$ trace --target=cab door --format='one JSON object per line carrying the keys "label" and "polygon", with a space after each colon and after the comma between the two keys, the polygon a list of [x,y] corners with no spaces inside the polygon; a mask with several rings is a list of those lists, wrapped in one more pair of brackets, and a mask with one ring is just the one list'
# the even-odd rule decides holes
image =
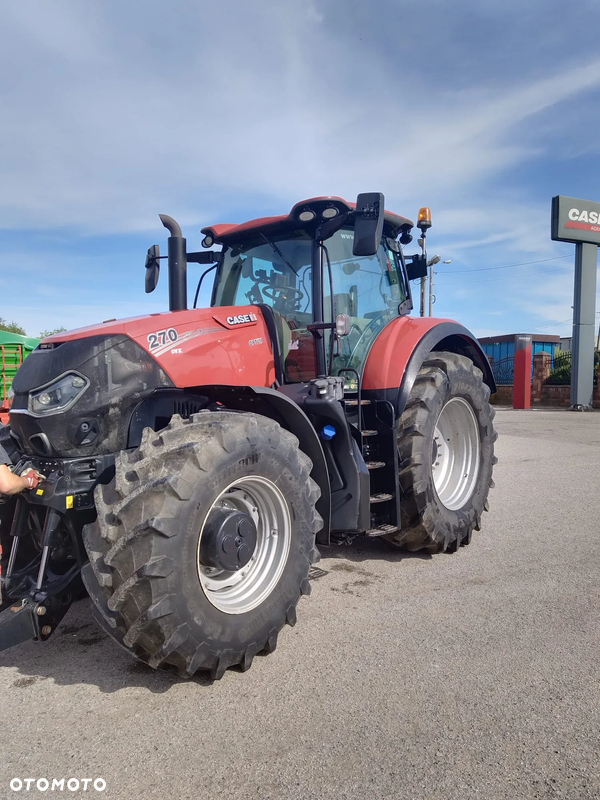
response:
{"label": "cab door", "polygon": [[[333,375],[338,374],[340,369],[354,368],[361,376],[371,344],[389,322],[410,310],[409,292],[398,249],[393,241],[383,236],[376,255],[368,257],[356,257],[352,252],[354,235],[351,229],[339,231],[325,243],[331,269],[331,280],[326,259],[324,282],[325,291],[324,304],[325,321],[332,321],[339,314],[347,314],[350,319],[350,333],[340,340],[339,355],[334,354],[331,359]],[[328,357],[331,357],[331,338],[329,337]]]}

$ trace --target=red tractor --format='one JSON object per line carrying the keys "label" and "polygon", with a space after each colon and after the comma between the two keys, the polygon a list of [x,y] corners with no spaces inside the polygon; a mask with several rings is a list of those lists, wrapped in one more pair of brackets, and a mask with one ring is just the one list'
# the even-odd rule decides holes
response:
{"label": "red tractor", "polygon": [[[39,487],[0,504],[2,559],[1,650],[29,638],[47,640],[85,585],[100,625],[125,648],[152,667],[170,667],[187,676],[203,669],[218,679],[230,665],[246,670],[258,652],[272,652],[284,623],[295,624],[298,599],[310,591],[309,568],[319,557],[318,547],[360,536],[381,538],[410,550],[451,551],[468,542],[480,525],[492,479],[495,434],[489,396],[496,387],[487,359],[470,331],[453,321],[411,317],[410,281],[426,274],[425,233],[430,224],[428,209],[420,211],[421,253],[404,255],[414,223],[385,209],[382,194],[360,194],[355,205],[333,196],[298,202],[289,214],[203,228],[203,251],[189,254],[179,226],[171,217],[160,216],[168,231],[169,312],[101,324],[46,338],[21,366],[14,380],[10,427],[0,432],[0,443],[10,451],[17,471],[31,465],[46,477]],[[206,264],[196,295],[207,272],[216,270],[210,308],[187,309],[187,263]],[[155,245],[146,259],[146,292],[157,285],[161,255]]]}

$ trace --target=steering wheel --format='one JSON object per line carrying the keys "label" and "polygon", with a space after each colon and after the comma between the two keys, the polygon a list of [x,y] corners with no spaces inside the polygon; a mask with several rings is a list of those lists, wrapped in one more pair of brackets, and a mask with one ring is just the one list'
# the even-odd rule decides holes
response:
{"label": "steering wheel", "polygon": [[[271,300],[276,301],[282,297],[286,300],[290,299],[287,293],[290,292],[293,294],[291,299],[301,301],[305,294],[299,289],[289,286],[284,286],[278,287],[269,285],[262,288],[262,294]],[[275,294],[277,292],[277,297]]]}
{"label": "steering wheel", "polygon": [[341,346],[341,352],[352,355],[356,346],[353,341],[356,336],[356,342],[359,341],[363,333],[363,329],[356,323],[352,323],[348,335],[339,339]]}
{"label": "steering wheel", "polygon": [[355,328],[359,330],[360,334],[352,350],[350,357],[347,362],[349,367],[357,367],[354,363],[355,354],[359,353],[361,345],[369,333],[370,332],[374,332],[373,327],[380,326],[380,330],[385,326],[385,320],[386,310],[379,312],[374,318],[373,317],[362,331],[358,325],[353,324],[351,330]]}

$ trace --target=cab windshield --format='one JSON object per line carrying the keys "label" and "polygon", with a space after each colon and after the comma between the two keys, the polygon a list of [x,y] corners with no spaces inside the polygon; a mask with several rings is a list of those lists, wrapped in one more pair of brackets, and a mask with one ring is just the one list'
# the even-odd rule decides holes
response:
{"label": "cab windshield", "polygon": [[[267,304],[274,310],[284,361],[285,380],[292,382],[309,380],[316,377],[314,336],[306,329],[313,320],[312,293],[312,239],[303,229],[269,237],[259,233],[241,243],[225,248],[213,297],[213,306]],[[341,353],[332,359],[333,375],[341,368],[351,367],[360,371],[372,342],[384,325],[399,314],[399,306],[407,297],[407,290],[398,255],[389,240],[383,238],[376,255],[371,257],[357,257],[353,255],[353,229],[341,229],[325,242],[323,279],[324,293],[324,321],[331,321],[338,314],[348,314],[351,322],[351,333],[341,340]],[[325,339],[329,350],[329,333]]]}

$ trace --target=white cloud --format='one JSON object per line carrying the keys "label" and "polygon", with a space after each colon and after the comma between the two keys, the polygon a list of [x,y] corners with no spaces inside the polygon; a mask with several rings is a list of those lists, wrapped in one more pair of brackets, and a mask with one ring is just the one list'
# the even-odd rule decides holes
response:
{"label": "white cloud", "polygon": [[[217,4],[174,0],[168,7],[148,0],[142,9],[114,1],[30,0],[8,6],[0,39],[0,73],[6,82],[0,126],[0,146],[5,156],[0,163],[0,229],[29,231],[57,227],[76,234],[152,231],[159,235],[158,211],[173,214],[189,232],[200,223],[241,220],[252,208],[259,214],[285,210],[302,197],[330,192],[351,198],[360,190],[384,190],[389,206],[412,218],[420,205],[430,205],[435,213],[430,247],[463,269],[563,255],[566,247],[549,241],[549,193],[518,173],[552,154],[550,139],[568,141],[575,121],[563,112],[572,102],[588,99],[600,86],[600,59],[590,59],[582,49],[579,64],[572,61],[573,48],[553,48],[554,65],[542,65],[529,41],[519,69],[491,69],[484,78],[483,50],[502,51],[502,35],[473,54],[473,32],[484,16],[500,28],[511,14],[511,4],[433,3],[426,46],[416,46],[411,25],[419,20],[423,7],[390,18],[394,5],[378,0],[367,10],[331,0],[267,0],[253,4],[224,0]],[[461,276],[454,287],[440,287],[439,305],[486,328],[497,304],[506,312],[497,322],[512,327],[518,314],[539,323],[568,316],[560,311],[572,294],[572,278],[565,276],[555,294],[552,281],[511,282],[509,269],[505,280],[478,286]],[[597,149],[595,103],[587,102],[585,126],[578,126],[576,155]],[[73,287],[90,317],[115,316],[102,296],[93,314],[83,288]],[[83,262],[97,263],[82,243],[82,263],[53,264],[53,270],[85,270]],[[533,3],[523,10],[528,26],[541,21],[546,5]],[[21,252],[20,265],[29,263],[44,279],[43,261],[36,253],[26,260]],[[444,49],[436,75],[425,69],[441,45]],[[48,282],[47,301],[60,302],[60,289]],[[39,306],[18,308],[25,317],[49,312]],[[62,315],[80,313],[58,304]]]}
{"label": "white cloud", "polygon": [[[177,63],[160,70],[163,54],[145,38],[119,38],[117,26],[99,4],[40,3],[12,8],[12,36],[4,35],[9,58],[27,42],[29,70],[19,74],[4,106],[5,123],[0,144],[11,155],[0,172],[5,198],[0,207],[0,224],[6,228],[36,228],[66,224],[87,231],[154,229],[157,210],[167,210],[187,221],[213,219],[233,208],[253,205],[286,208],[300,197],[325,192],[352,196],[366,187],[384,190],[391,206],[406,207],[432,196],[440,207],[453,208],[456,196],[475,195],[493,175],[542,152],[534,134],[513,138],[515,127],[551,106],[600,85],[600,60],[538,80],[523,78],[519,84],[443,89],[422,99],[415,95],[409,108],[393,99],[398,65],[391,53],[387,59],[365,41],[361,58],[349,59],[348,45],[323,24],[325,7],[314,2],[302,7],[287,1],[268,0],[249,13],[244,5],[229,3],[212,11],[211,25],[190,5],[181,21],[190,28]],[[355,91],[343,73],[362,60],[372,72],[372,91]],[[162,21],[149,15],[144,31],[157,34]],[[472,215],[469,228],[478,235],[489,223],[473,224],[481,215]],[[417,81],[419,66],[412,64],[403,82]],[[212,37],[227,21],[222,37]]]}

